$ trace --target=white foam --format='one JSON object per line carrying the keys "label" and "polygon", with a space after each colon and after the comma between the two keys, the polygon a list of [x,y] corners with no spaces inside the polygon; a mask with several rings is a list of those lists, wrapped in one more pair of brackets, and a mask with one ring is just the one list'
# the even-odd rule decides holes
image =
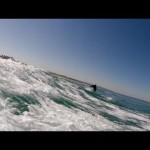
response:
{"label": "white foam", "polygon": [[112,97],[105,97],[109,100],[112,100]]}
{"label": "white foam", "polygon": [[[22,130],[33,131],[63,131],[61,130],[70,131],[88,131],[101,130],[105,131],[136,130],[150,130],[150,121],[148,116],[142,114],[138,114],[121,109],[115,105],[100,100],[89,95],[78,87],[81,87],[76,83],[71,82],[62,77],[58,77],[56,81],[53,76],[45,74],[42,69],[29,65],[25,65],[19,62],[15,62],[11,60],[0,59],[0,130],[9,131],[18,131]],[[13,94],[26,94],[35,98],[40,102],[40,105],[28,105],[29,112],[26,111],[21,114],[23,115],[13,115],[13,113],[16,109],[11,104],[8,100],[11,98],[5,96],[2,91]],[[121,125],[111,121],[104,117],[98,114],[101,112],[105,112],[112,115],[124,120],[129,120],[133,121],[137,120],[141,121],[142,129],[137,127],[126,125]],[[75,108],[71,109],[62,105],[58,104],[53,101],[53,97],[57,98],[64,97],[69,100],[87,110],[88,112]],[[56,82],[61,88],[54,86]],[[111,96],[106,99],[111,100]],[[80,94],[83,93],[84,97]],[[90,103],[93,107],[88,104]]]}

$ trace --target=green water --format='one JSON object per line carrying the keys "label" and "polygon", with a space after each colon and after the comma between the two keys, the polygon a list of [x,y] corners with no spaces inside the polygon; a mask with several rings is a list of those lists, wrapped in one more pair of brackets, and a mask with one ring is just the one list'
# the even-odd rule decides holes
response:
{"label": "green water", "polygon": [[106,98],[103,96],[94,92],[83,89],[81,90],[85,91],[88,95],[103,101],[106,101]]}
{"label": "green water", "polygon": [[66,99],[61,97],[62,98],[53,98],[52,100],[56,102],[58,104],[64,105],[65,106],[69,108],[78,108],[78,106],[69,100]]}
{"label": "green water", "polygon": [[13,107],[17,108],[15,112],[14,110],[14,114],[17,115],[19,115],[26,111],[29,111],[28,106],[32,104],[35,105],[40,105],[39,101],[36,99],[28,95],[11,94],[9,94],[9,99],[10,97],[9,101],[12,105]]}
{"label": "green water", "polygon": [[134,122],[130,120],[124,120],[120,118],[113,115],[109,114],[105,112],[100,112],[99,115],[100,115],[111,121],[121,125],[127,125],[136,127],[141,128],[142,128],[141,125],[136,122]]}
{"label": "green water", "polygon": [[86,112],[88,113],[92,113],[88,110],[89,109],[78,104],[75,104],[72,100],[61,97],[59,98],[53,98],[55,97],[51,98],[52,100],[58,104],[65,106],[71,109],[75,108]]}

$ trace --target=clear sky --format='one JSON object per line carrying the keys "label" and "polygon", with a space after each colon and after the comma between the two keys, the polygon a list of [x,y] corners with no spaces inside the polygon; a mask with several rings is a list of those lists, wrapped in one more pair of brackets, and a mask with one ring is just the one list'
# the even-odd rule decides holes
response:
{"label": "clear sky", "polygon": [[123,94],[150,101],[150,19],[0,19],[0,53],[11,56],[23,62],[40,67],[44,68],[50,71],[63,74],[89,83],[96,84],[100,86]]}

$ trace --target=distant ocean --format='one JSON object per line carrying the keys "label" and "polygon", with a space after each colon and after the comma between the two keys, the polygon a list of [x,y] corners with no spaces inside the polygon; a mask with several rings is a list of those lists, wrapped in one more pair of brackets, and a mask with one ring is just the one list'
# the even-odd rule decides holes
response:
{"label": "distant ocean", "polygon": [[150,131],[150,103],[145,101],[130,97],[119,94],[101,87],[97,87],[97,91],[95,92],[90,88],[88,83],[85,83],[53,73],[47,71],[43,69],[39,68],[9,59],[4,59],[0,58],[0,130],[3,131]]}

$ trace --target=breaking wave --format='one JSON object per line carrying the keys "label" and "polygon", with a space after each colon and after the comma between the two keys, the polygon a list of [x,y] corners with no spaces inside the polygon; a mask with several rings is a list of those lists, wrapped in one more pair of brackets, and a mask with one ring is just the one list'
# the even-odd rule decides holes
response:
{"label": "breaking wave", "polygon": [[14,61],[10,59],[0,59],[0,130],[3,131],[99,131],[137,131],[150,130],[150,114],[149,109],[150,103],[141,101],[114,93],[100,87],[98,87],[98,92],[94,93],[89,87],[88,83],[84,83],[53,73],[44,70],[40,68]]}

